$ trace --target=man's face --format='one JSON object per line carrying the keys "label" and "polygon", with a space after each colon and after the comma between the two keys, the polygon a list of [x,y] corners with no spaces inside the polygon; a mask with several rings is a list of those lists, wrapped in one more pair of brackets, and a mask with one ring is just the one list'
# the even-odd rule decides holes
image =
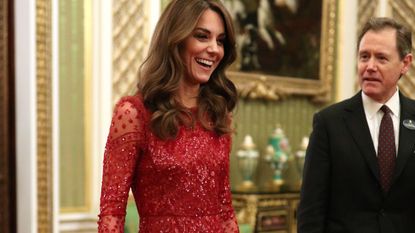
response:
{"label": "man's face", "polygon": [[404,59],[401,60],[397,49],[396,38],[396,30],[391,28],[386,28],[379,31],[369,30],[362,38],[359,45],[358,54],[358,72],[360,87],[365,94],[374,100],[380,103],[385,103],[395,92],[397,88],[397,83],[401,75],[406,73],[412,60],[412,55],[410,54],[406,55]]}

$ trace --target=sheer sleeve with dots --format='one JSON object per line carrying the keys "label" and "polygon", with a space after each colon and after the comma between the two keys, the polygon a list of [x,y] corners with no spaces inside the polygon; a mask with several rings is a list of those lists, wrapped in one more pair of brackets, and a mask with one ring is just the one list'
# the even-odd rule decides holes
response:
{"label": "sheer sleeve with dots", "polygon": [[100,208],[98,227],[100,233],[111,232],[124,232],[124,225],[127,201],[129,192],[134,176],[134,171],[140,152],[141,144],[145,136],[145,132],[143,128],[144,117],[143,108],[137,100],[137,98],[131,97],[123,97],[115,107],[110,128],[105,150],[103,166],[103,175],[101,191]]}

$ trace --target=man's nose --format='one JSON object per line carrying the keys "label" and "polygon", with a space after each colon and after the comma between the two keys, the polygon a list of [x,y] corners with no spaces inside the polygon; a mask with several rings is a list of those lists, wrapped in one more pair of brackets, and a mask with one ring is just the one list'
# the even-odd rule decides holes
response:
{"label": "man's nose", "polygon": [[370,58],[367,64],[367,69],[370,70],[376,71],[377,69],[377,65],[375,59],[371,58],[371,60]]}

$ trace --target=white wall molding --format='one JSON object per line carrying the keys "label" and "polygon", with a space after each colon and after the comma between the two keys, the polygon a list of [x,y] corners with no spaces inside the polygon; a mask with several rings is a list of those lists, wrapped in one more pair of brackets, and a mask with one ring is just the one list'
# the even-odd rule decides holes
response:
{"label": "white wall molding", "polygon": [[59,134],[60,136],[59,117],[59,15],[58,0],[52,0],[51,4],[52,8],[51,11],[52,38],[51,42],[52,46],[52,91],[52,144],[52,171],[53,177],[52,181],[53,199],[53,216],[52,221],[53,229],[53,233],[59,233],[59,218],[58,220],[60,205],[60,186],[59,181],[60,173],[59,175],[60,160],[59,145],[60,139]]}
{"label": "white wall molding", "polygon": [[102,173],[102,163],[106,140],[112,116],[112,46],[112,0],[106,1],[94,0],[92,10],[93,27],[92,44],[92,80],[93,78],[92,93],[93,98],[92,103],[93,110],[92,113],[92,143],[93,141],[92,152],[92,179],[91,181],[93,186],[91,201],[95,215],[98,213]]}
{"label": "white wall molding", "polygon": [[97,220],[95,215],[93,214],[64,214],[59,217],[60,228],[60,233],[96,233],[97,231]]}
{"label": "white wall molding", "polygon": [[17,233],[33,233],[37,232],[37,139],[36,118],[37,120],[36,97],[36,24],[36,12],[35,1],[27,0],[14,0],[15,58],[15,80],[16,88],[15,92],[16,106],[16,137],[17,191]]}

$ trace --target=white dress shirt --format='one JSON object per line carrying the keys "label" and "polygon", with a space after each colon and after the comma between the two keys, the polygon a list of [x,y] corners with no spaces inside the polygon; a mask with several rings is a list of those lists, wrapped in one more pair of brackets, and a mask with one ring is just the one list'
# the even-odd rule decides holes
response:
{"label": "white dress shirt", "polygon": [[378,148],[378,141],[380,124],[384,113],[380,109],[384,104],[392,111],[391,117],[393,122],[396,152],[396,154],[398,149],[399,135],[400,108],[399,91],[397,89],[394,95],[385,103],[378,103],[362,92],[363,105],[368,125],[374,146],[377,154]]}

